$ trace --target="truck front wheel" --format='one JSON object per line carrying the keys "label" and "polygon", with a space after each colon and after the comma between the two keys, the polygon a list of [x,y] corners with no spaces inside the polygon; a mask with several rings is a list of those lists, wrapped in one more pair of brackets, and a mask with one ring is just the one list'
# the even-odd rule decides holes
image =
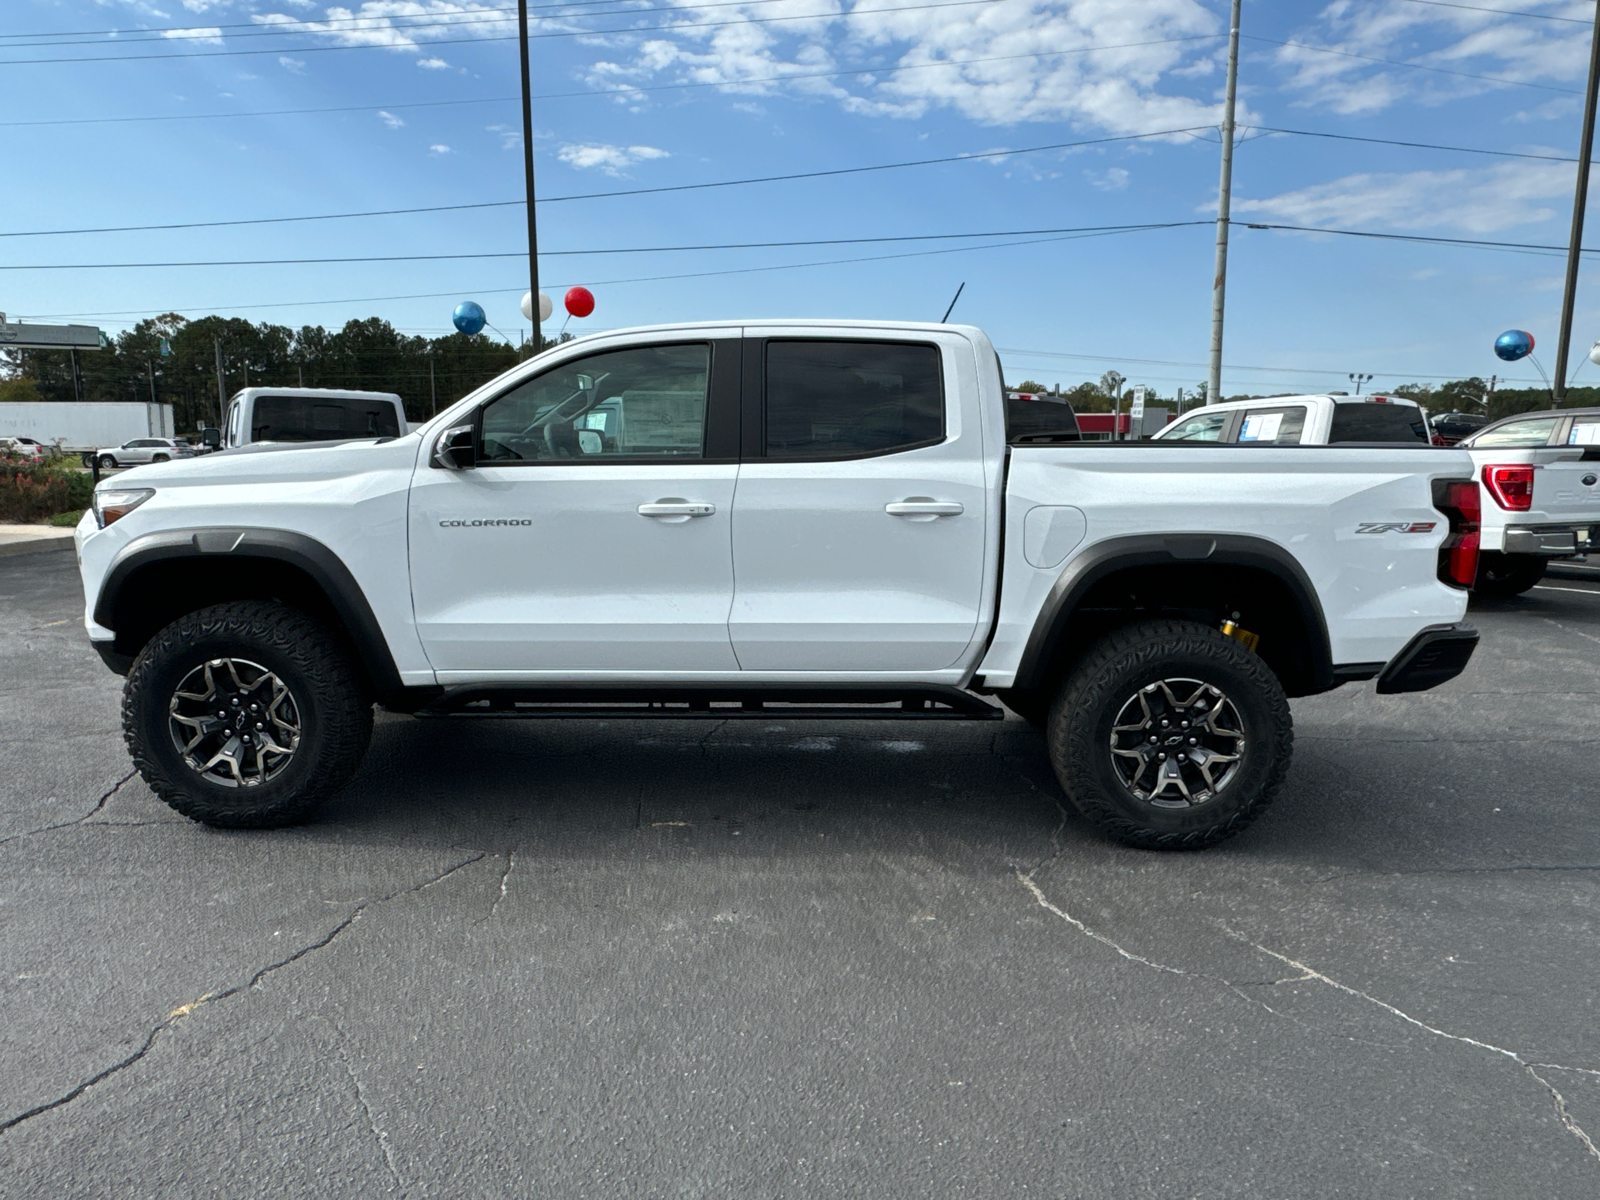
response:
{"label": "truck front wheel", "polygon": [[1161,619],[1124,626],[1095,643],[1073,669],[1052,705],[1047,728],[1050,758],[1062,788],[1078,810],[1110,837],[1134,847],[1164,850],[1199,849],[1215,845],[1241,831],[1273,801],[1286,776],[1292,756],[1293,733],[1289,706],[1276,676],[1256,654],[1219,631],[1194,622]]}
{"label": "truck front wheel", "polygon": [[331,630],[305,613],[273,602],[245,601],[217,605],[186,615],[158,632],[138,655],[128,675],[123,700],[124,736],[137,769],[153,791],[173,808],[198,822],[229,828],[267,828],[294,823],[350,781],[372,734],[372,709],[343,645]]}
{"label": "truck front wheel", "polygon": [[1478,571],[1473,590],[1483,596],[1505,598],[1520,595],[1531,589],[1544,577],[1548,564],[1546,559],[1532,555],[1487,551],[1480,554]]}

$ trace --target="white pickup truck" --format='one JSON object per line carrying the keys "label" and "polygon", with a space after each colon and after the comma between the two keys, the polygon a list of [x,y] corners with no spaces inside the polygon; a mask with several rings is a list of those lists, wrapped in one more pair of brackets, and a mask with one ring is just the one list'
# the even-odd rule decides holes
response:
{"label": "white pickup truck", "polygon": [[1323,394],[1286,396],[1223,402],[1195,409],[1175,419],[1155,435],[1155,440],[1213,442],[1254,446],[1372,443],[1411,445],[1443,444],[1444,439],[1434,437],[1427,415],[1414,400],[1378,395]]}
{"label": "white pickup truck", "polygon": [[202,436],[206,446],[231,449],[262,442],[307,443],[398,436],[409,430],[401,396],[391,393],[340,389],[256,387],[243,389],[231,396],[221,430],[205,429]]}
{"label": "white pickup truck", "polygon": [[1589,408],[1524,413],[1492,423],[1460,444],[1469,452],[1479,474],[1484,498],[1481,535],[1482,552],[1475,590],[1483,594],[1504,597],[1522,594],[1537,584],[1551,561],[1600,551],[1600,409]]}
{"label": "white pickup truck", "polygon": [[177,811],[219,826],[267,826],[294,821],[352,778],[370,737],[373,704],[420,716],[1001,720],[1002,702],[1046,730],[1051,759],[1066,795],[1110,836],[1147,848],[1202,848],[1238,832],[1274,799],[1291,761],[1290,698],[1376,677],[1379,692],[1425,690],[1459,674],[1477,643],[1462,619],[1475,566],[1478,493],[1466,452],[1395,448],[1274,448],[1053,441],[1031,422],[1023,444],[1010,444],[999,358],[978,328],[904,323],[773,321],[633,329],[571,341],[516,367],[406,436],[311,446],[264,446],[133,470],[103,485],[76,535],[90,639],[125,682],[124,735],[143,778]]}

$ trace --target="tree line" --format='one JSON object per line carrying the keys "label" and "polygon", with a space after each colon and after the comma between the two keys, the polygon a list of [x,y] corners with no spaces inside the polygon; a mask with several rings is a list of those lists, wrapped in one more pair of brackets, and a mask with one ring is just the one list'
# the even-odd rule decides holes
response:
{"label": "tree line", "polygon": [[[344,388],[398,393],[404,400],[408,420],[421,421],[535,353],[530,341],[516,347],[481,333],[430,338],[403,334],[381,317],[352,320],[333,332],[321,326],[292,327],[214,316],[190,320],[174,312],[142,321],[96,352],[42,351],[0,350],[0,400],[150,400],[173,405],[177,433],[191,433],[220,419],[216,358],[221,347],[224,399],[245,386]],[[1493,388],[1480,377],[1439,384],[1406,384],[1381,393],[1414,399],[1431,412],[1460,411],[1496,418],[1551,406],[1548,390]],[[1108,412],[1131,399],[1132,381],[1115,371],[1066,389],[1025,380],[1011,390],[1058,393],[1080,412]],[[1600,386],[1568,389],[1569,406],[1600,406]],[[1147,387],[1147,405],[1177,408],[1177,398]],[[1203,383],[1185,391],[1184,408],[1195,408],[1205,391]],[[1273,398],[1240,394],[1228,400]]]}
{"label": "tree line", "polygon": [[403,334],[382,318],[353,319],[334,332],[320,326],[291,327],[216,316],[193,320],[171,313],[142,321],[99,351],[5,350],[0,400],[85,400],[158,402],[173,405],[176,432],[187,433],[219,422],[218,347],[221,352],[224,398],[247,386],[343,388],[397,393],[404,399],[408,420],[423,420],[534,353],[531,343],[514,346],[482,334],[430,338]]}

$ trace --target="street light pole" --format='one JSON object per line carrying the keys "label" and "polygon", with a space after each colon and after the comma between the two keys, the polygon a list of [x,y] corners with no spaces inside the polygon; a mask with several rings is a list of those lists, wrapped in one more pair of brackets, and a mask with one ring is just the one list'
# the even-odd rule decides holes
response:
{"label": "street light pole", "polygon": [[1568,361],[1584,223],[1596,118],[1597,95],[1600,91],[1600,6],[1597,6],[1590,61],[1574,203],[1559,336],[1552,385],[1552,400],[1559,407],[1565,400]]}
{"label": "street light pole", "polygon": [[1369,373],[1347,373],[1347,377],[1355,387],[1355,394],[1360,397],[1363,384],[1373,379],[1373,375]]}
{"label": "street light pole", "polygon": [[530,291],[533,313],[532,319],[534,327],[533,349],[536,354],[540,348],[539,280],[538,276],[533,133],[531,114],[531,81],[529,56],[527,0],[518,0],[518,18],[522,97],[523,138],[525,173],[525,202],[528,232],[528,244]]}
{"label": "street light pole", "polygon": [[1207,404],[1221,401],[1221,378],[1228,242],[1231,206],[1231,180],[1235,127],[1235,115],[1240,29],[1241,0],[1232,0],[1229,51],[1225,95],[1224,118],[1221,132],[1222,148],[1221,173],[1219,188],[1216,242],[1216,257],[1213,293],[1211,346]]}

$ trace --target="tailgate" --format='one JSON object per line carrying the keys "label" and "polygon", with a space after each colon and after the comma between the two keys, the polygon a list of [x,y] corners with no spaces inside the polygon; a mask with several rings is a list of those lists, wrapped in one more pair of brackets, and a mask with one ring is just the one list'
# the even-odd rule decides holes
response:
{"label": "tailgate", "polygon": [[1513,523],[1564,524],[1600,523],[1600,446],[1592,447],[1585,453],[1574,448],[1555,448],[1533,452],[1531,457],[1536,466],[1531,511],[1512,515]]}

